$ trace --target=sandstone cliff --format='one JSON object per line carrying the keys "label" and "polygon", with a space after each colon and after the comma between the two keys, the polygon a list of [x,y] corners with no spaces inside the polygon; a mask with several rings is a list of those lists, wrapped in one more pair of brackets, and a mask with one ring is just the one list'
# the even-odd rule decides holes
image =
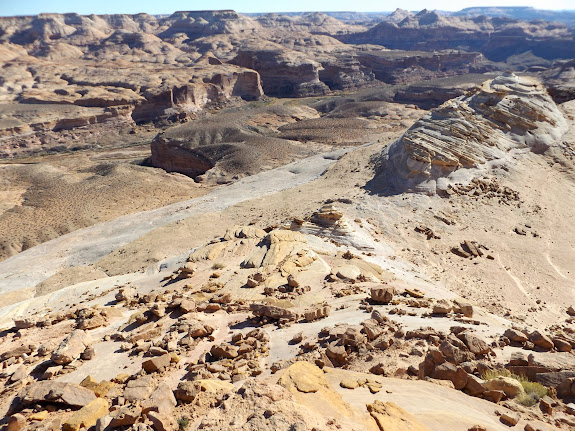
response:
{"label": "sandstone cliff", "polygon": [[493,61],[505,61],[509,56],[529,51],[540,57],[547,59],[564,58],[571,58],[575,56],[575,45],[571,31],[563,24],[540,21],[530,23],[504,18],[489,18],[484,16],[466,17],[444,16],[432,11],[424,10],[415,15],[408,15],[401,22],[384,21],[365,32],[339,36],[338,38],[347,43],[365,43],[380,44],[392,49],[417,50],[431,51],[445,49],[453,49],[481,52]]}
{"label": "sandstone cliff", "polygon": [[[446,192],[454,180],[454,172],[462,169],[479,168],[491,161],[505,159],[511,151],[525,149],[541,154],[552,146],[556,146],[567,128],[565,119],[543,86],[536,81],[528,78],[520,78],[510,73],[484,83],[474,91],[450,101],[431,111],[415,124],[397,141],[384,150],[381,176],[385,177],[387,192],[415,191],[433,194]],[[469,180],[473,175],[473,171],[466,174],[458,174],[458,180]]]}

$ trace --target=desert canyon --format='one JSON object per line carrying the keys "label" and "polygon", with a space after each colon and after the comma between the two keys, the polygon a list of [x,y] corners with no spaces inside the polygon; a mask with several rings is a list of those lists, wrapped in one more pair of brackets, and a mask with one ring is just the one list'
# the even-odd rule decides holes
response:
{"label": "desert canyon", "polygon": [[575,430],[575,37],[575,11],[483,7],[452,12],[395,10],[391,13],[329,13],[241,14],[234,11],[181,11],[168,15],[87,15],[50,13],[0,18],[0,425],[7,431],[215,430],[278,431],[418,431]]}

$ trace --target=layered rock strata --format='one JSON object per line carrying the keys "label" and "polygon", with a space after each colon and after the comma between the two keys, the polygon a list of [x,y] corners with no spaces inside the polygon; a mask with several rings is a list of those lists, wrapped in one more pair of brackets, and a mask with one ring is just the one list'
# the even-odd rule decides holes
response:
{"label": "layered rock strata", "polygon": [[445,103],[427,114],[412,126],[400,139],[384,150],[382,173],[385,177],[388,191],[394,192],[408,191],[434,193],[447,191],[450,181],[450,175],[457,169],[478,167],[490,161],[505,158],[510,151],[516,149],[528,149],[536,153],[543,153],[550,147],[556,145],[567,129],[566,121],[543,86],[532,78],[520,78],[510,73],[484,83],[474,91]]}

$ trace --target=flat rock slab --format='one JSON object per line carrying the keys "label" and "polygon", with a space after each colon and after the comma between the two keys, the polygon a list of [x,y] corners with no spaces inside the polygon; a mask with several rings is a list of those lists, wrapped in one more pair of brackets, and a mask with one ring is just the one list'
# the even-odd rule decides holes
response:
{"label": "flat rock slab", "polygon": [[97,398],[93,391],[74,384],[50,381],[41,381],[28,386],[13,400],[10,411],[15,412],[31,404],[46,402],[63,404],[72,407],[84,407]]}

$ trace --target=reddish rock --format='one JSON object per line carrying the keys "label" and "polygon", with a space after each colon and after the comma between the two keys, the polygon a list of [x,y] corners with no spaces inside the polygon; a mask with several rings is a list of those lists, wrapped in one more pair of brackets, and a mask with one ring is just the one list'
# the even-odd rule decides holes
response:
{"label": "reddish rock", "polygon": [[553,405],[554,401],[548,396],[544,396],[544,397],[540,399],[539,406],[540,410],[545,414],[550,415],[553,413]]}
{"label": "reddish rock", "polygon": [[239,354],[238,347],[228,344],[224,343],[223,344],[217,345],[212,346],[210,353],[211,356],[217,359],[232,359],[236,358]]}
{"label": "reddish rock", "polygon": [[9,431],[19,431],[23,430],[26,426],[26,417],[21,414],[17,413],[9,417],[7,424],[6,430]]}
{"label": "reddish rock", "polygon": [[460,367],[458,367],[450,363],[446,362],[439,365],[433,370],[431,377],[435,379],[444,380],[449,380],[454,384],[455,389],[459,390],[464,389],[467,383],[468,377],[466,372]]}
{"label": "reddish rock", "polygon": [[519,421],[522,417],[517,413],[503,413],[500,417],[500,421],[504,424],[511,427],[516,426]]}
{"label": "reddish rock", "polygon": [[464,391],[468,394],[472,396],[479,396],[484,393],[486,389],[483,384],[483,380],[476,376],[468,373],[468,376]]}
{"label": "reddish rock", "polygon": [[487,343],[483,340],[475,335],[467,331],[458,334],[458,338],[462,340],[471,352],[476,355],[481,355],[489,353],[491,349]]}
{"label": "reddish rock", "polygon": [[343,365],[347,364],[348,360],[348,356],[346,351],[343,346],[329,345],[326,350],[326,354],[329,359],[334,366],[339,367],[343,366]]}
{"label": "reddish rock", "polygon": [[371,288],[370,292],[372,301],[379,303],[386,304],[392,301],[393,297],[395,294],[395,288],[391,287],[379,287],[377,288]]}
{"label": "reddish rock", "polygon": [[554,345],[552,340],[547,336],[539,331],[536,330],[529,335],[529,341],[531,341],[534,345],[546,350],[554,349]]}
{"label": "reddish rock", "polygon": [[423,362],[419,363],[418,378],[421,379],[431,376],[433,371],[437,365],[444,363],[446,360],[442,352],[434,348],[433,349],[429,349]]}
{"label": "reddish rock", "polygon": [[554,346],[558,351],[563,352],[569,352],[573,349],[572,348],[571,344],[567,341],[563,339],[559,338],[553,338],[552,342],[553,342]]}
{"label": "reddish rock", "polygon": [[482,395],[483,398],[494,403],[499,403],[501,400],[505,395],[505,393],[501,390],[489,390],[485,392]]}
{"label": "reddish rock", "polygon": [[161,371],[167,367],[168,367],[171,361],[171,354],[165,354],[163,355],[154,357],[147,360],[142,363],[142,368],[148,373],[156,372]]}
{"label": "reddish rock", "polygon": [[505,331],[504,336],[508,338],[510,340],[517,343],[522,343],[528,341],[528,336],[524,333],[518,330],[510,328]]}

